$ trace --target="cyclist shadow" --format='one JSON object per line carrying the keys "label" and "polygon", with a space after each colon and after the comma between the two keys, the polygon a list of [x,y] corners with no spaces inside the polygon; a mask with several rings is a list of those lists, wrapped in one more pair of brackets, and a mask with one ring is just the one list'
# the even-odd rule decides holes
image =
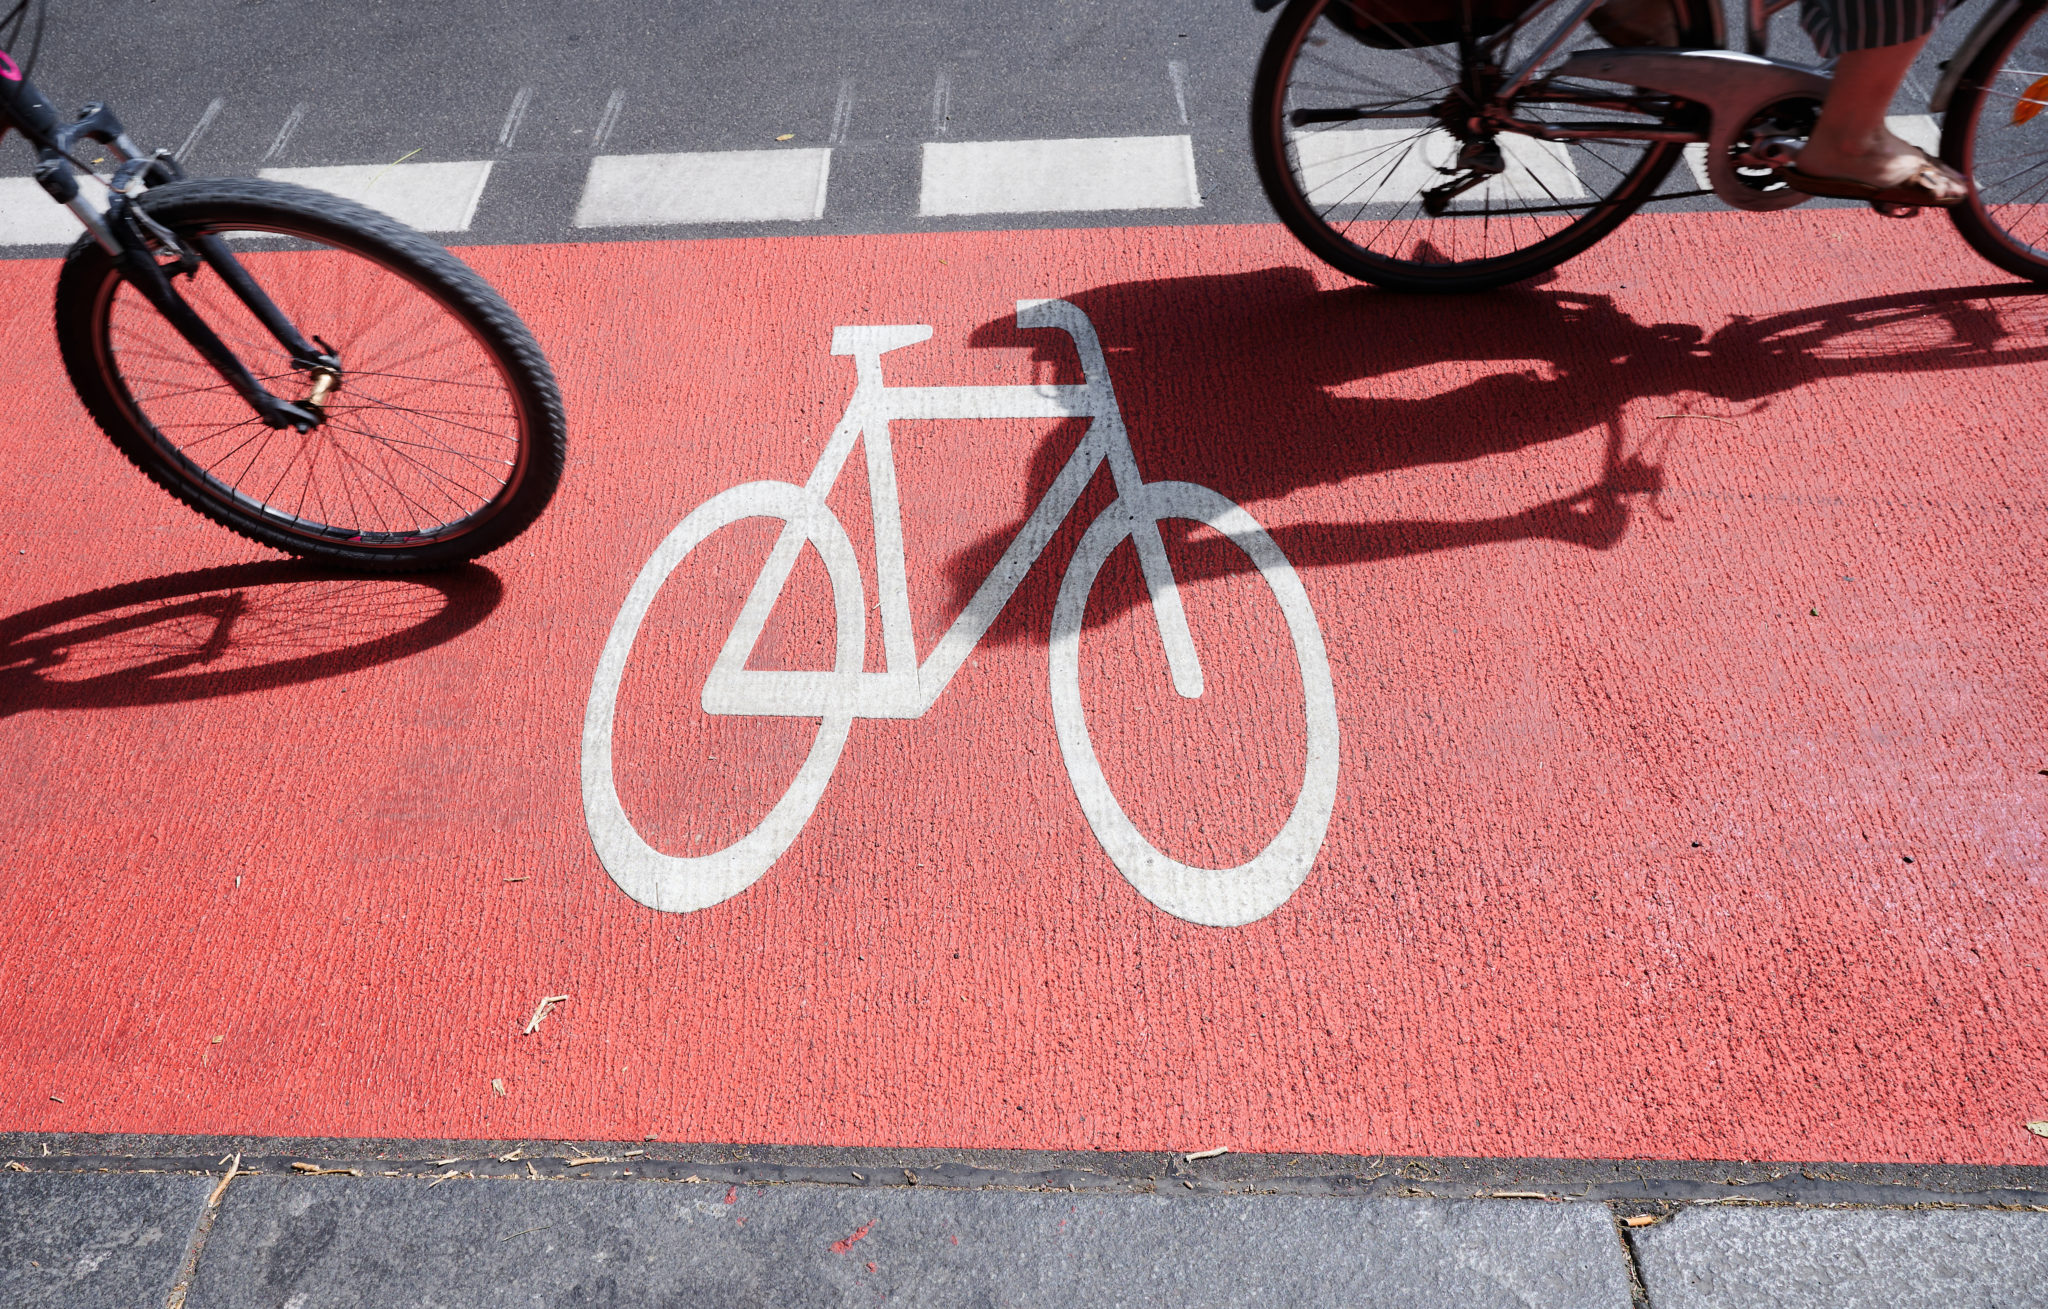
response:
{"label": "cyclist shadow", "polygon": [[[1247,507],[1300,490],[1388,472],[1512,453],[1605,428],[1605,464],[1583,489],[1498,518],[1304,522],[1271,533],[1297,569],[1371,562],[1539,538],[1605,551],[1623,540],[1636,513],[1665,487],[1662,465],[1647,449],[1624,450],[1623,411],[1642,397],[1697,395],[1764,411],[1775,394],[1832,377],[2026,364],[2048,360],[2048,307],[2033,286],[2009,284],[1853,300],[1759,319],[1736,318],[1711,338],[1694,323],[1641,323],[1603,295],[1525,286],[1467,299],[1399,295],[1363,287],[1321,292],[1307,270],[1281,267],[1240,274],[1115,284],[1067,296],[1095,323],[1143,475],[1205,484]],[[1075,351],[1063,334],[1022,331],[1007,317],[976,328],[971,345],[1031,349],[1039,381],[1081,382]],[[1036,568],[985,639],[1043,641],[1058,576]],[[1022,515],[955,554],[946,568],[955,606],[964,604],[1024,522]],[[1072,422],[1046,435],[1032,456],[1021,501],[1026,514],[1070,456],[1080,427]],[[1251,568],[1244,553],[1208,535],[1175,547],[1176,573],[1190,579]],[[1092,626],[1145,599],[1142,586],[1100,586],[1087,611]],[[1070,536],[1109,500],[1105,471],[1061,535]],[[1993,302],[2018,298],[2037,315],[2036,329],[2020,333]],[[1161,530],[1186,537],[1197,529],[1169,521]]]}
{"label": "cyclist shadow", "polygon": [[242,694],[347,674],[426,651],[474,628],[499,605],[504,589],[495,574],[475,564],[442,574],[376,577],[323,572],[288,560],[195,570],[99,589],[32,608],[0,620],[0,718],[29,710],[103,709],[168,703]]}

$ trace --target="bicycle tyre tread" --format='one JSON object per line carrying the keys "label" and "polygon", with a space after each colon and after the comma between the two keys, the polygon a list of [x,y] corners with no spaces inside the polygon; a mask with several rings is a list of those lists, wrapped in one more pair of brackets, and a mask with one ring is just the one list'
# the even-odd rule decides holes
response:
{"label": "bicycle tyre tread", "polygon": [[1951,102],[1944,113],[1939,158],[1969,180],[1970,192],[1964,203],[1948,209],[1949,218],[1967,244],[1994,265],[2028,280],[2048,283],[2048,251],[2028,255],[1982,209],[1973,173],[1974,135],[1989,81],[2017,39],[2039,17],[2048,0],[2023,0],[1979,49],[1961,75]]}
{"label": "bicycle tyre tread", "polygon": [[[1578,255],[1606,236],[1653,196],[1682,155],[1678,146],[1662,145],[1652,148],[1611,194],[1616,199],[1535,245],[1506,256],[1463,264],[1423,265],[1371,255],[1335,233],[1318,217],[1308,212],[1288,165],[1280,104],[1293,49],[1331,0],[1289,0],[1263,45],[1252,94],[1251,129],[1253,156],[1260,181],[1277,216],[1312,254],[1346,275],[1390,290],[1437,294],[1471,293],[1527,281]],[[1700,10],[1687,27],[1686,40],[1704,46],[1712,45],[1711,20]]]}
{"label": "bicycle tyre tread", "polygon": [[508,543],[527,529],[553,499],[566,463],[566,419],[552,370],[528,326],[480,274],[431,238],[365,205],[321,191],[269,179],[190,179],[153,188],[136,198],[143,210],[175,231],[181,223],[302,224],[296,231],[354,252],[374,251],[470,325],[501,361],[525,413],[528,468],[516,491],[494,515],[471,531],[415,547],[377,549],[320,541],[285,531],[208,495],[166,457],[132,418],[99,359],[101,293],[119,269],[89,235],[81,237],[66,254],[55,291],[55,322],[61,357],[83,404],[117,449],[143,473],[186,506],[260,545],[357,571],[391,573],[432,571],[480,557]]}

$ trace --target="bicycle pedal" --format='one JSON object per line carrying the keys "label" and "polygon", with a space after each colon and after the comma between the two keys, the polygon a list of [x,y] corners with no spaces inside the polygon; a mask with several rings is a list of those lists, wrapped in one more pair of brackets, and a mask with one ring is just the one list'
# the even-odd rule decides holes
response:
{"label": "bicycle pedal", "polygon": [[1881,216],[1897,219],[1911,219],[1919,216],[1923,211],[1924,206],[1919,206],[1872,200],[1871,204],[1874,211]]}

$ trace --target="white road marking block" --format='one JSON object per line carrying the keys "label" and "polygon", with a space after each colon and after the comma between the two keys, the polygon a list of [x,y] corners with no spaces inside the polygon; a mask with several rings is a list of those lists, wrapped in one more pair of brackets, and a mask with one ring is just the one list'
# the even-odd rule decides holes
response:
{"label": "white road marking block", "polygon": [[[1299,134],[1294,138],[1297,160],[1310,202],[1322,206],[1416,203],[1421,192],[1448,179],[1440,169],[1453,166],[1459,143],[1441,130],[1385,129],[1334,129]],[[1453,212],[1492,203],[1540,203],[1585,197],[1566,144],[1505,133],[1496,138],[1505,157],[1506,171],[1453,200]]]}
{"label": "white road marking block", "polygon": [[1005,213],[1060,212],[1199,207],[1201,200],[1190,135],[968,142],[929,142],[924,145],[919,213],[923,216]]}
{"label": "white road marking block", "polygon": [[832,150],[825,148],[771,150],[598,156],[592,160],[574,219],[575,226],[587,227],[816,220],[824,214]]}
{"label": "white road marking block", "polygon": [[1708,170],[1707,146],[1705,142],[1694,142],[1683,146],[1683,157],[1699,187],[1711,189],[1712,185]]}
{"label": "white road marking block", "polygon": [[[0,178],[0,245],[68,245],[85,230],[68,208],[58,204],[31,178]],[[81,193],[99,200],[104,198],[104,190],[89,182],[81,182]]]}
{"label": "white road marking block", "polygon": [[355,200],[422,231],[463,231],[468,230],[494,164],[486,160],[261,169],[259,177],[307,186]]}
{"label": "white road marking block", "polygon": [[1941,131],[1940,123],[1930,114],[1887,116],[1886,126],[1892,133],[1931,156],[1938,157]]}

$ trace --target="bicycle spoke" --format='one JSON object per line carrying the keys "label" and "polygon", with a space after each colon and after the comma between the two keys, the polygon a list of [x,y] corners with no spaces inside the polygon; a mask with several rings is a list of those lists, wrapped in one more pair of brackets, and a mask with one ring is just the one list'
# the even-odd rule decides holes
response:
{"label": "bicycle spoke", "polygon": [[[1262,162],[1262,173],[1284,216],[1320,255],[1357,276],[1381,280],[1373,270],[1432,269],[1523,260],[1532,269],[1554,263],[1530,252],[1571,239],[1583,244],[1633,206],[1653,197],[1679,149],[1675,144],[1612,136],[1549,140],[1538,134],[1487,127],[1487,78],[1501,73],[1464,65],[1466,47],[1450,41],[1428,47],[1400,44],[1401,24],[1334,4],[1280,20],[1262,72],[1258,146],[1285,171],[1285,188],[1273,180],[1274,163]],[[1547,76],[1582,42],[1568,41],[1537,72],[1526,95],[1505,106],[1514,120],[1529,125],[1604,123],[1658,127],[1667,102],[1595,83]],[[1483,59],[1506,68],[1518,62],[1513,47],[1536,49],[1558,31],[1556,10],[1482,39]],[[1681,31],[1692,34],[1706,22],[1691,10],[1681,13]],[[1449,30],[1423,28],[1425,40]]]}
{"label": "bicycle spoke", "polygon": [[[326,339],[341,360],[342,383],[326,407],[324,422],[305,433],[270,428],[131,287],[117,288],[109,332],[133,402],[149,415],[158,438],[194,462],[225,495],[257,503],[323,537],[445,532],[485,509],[510,486],[522,441],[522,415],[496,363],[467,328],[421,288],[366,259],[317,246],[281,250],[266,240],[259,249],[237,248],[237,258],[306,337]],[[288,400],[306,396],[313,380],[210,269],[179,285],[185,300],[272,393]]]}

